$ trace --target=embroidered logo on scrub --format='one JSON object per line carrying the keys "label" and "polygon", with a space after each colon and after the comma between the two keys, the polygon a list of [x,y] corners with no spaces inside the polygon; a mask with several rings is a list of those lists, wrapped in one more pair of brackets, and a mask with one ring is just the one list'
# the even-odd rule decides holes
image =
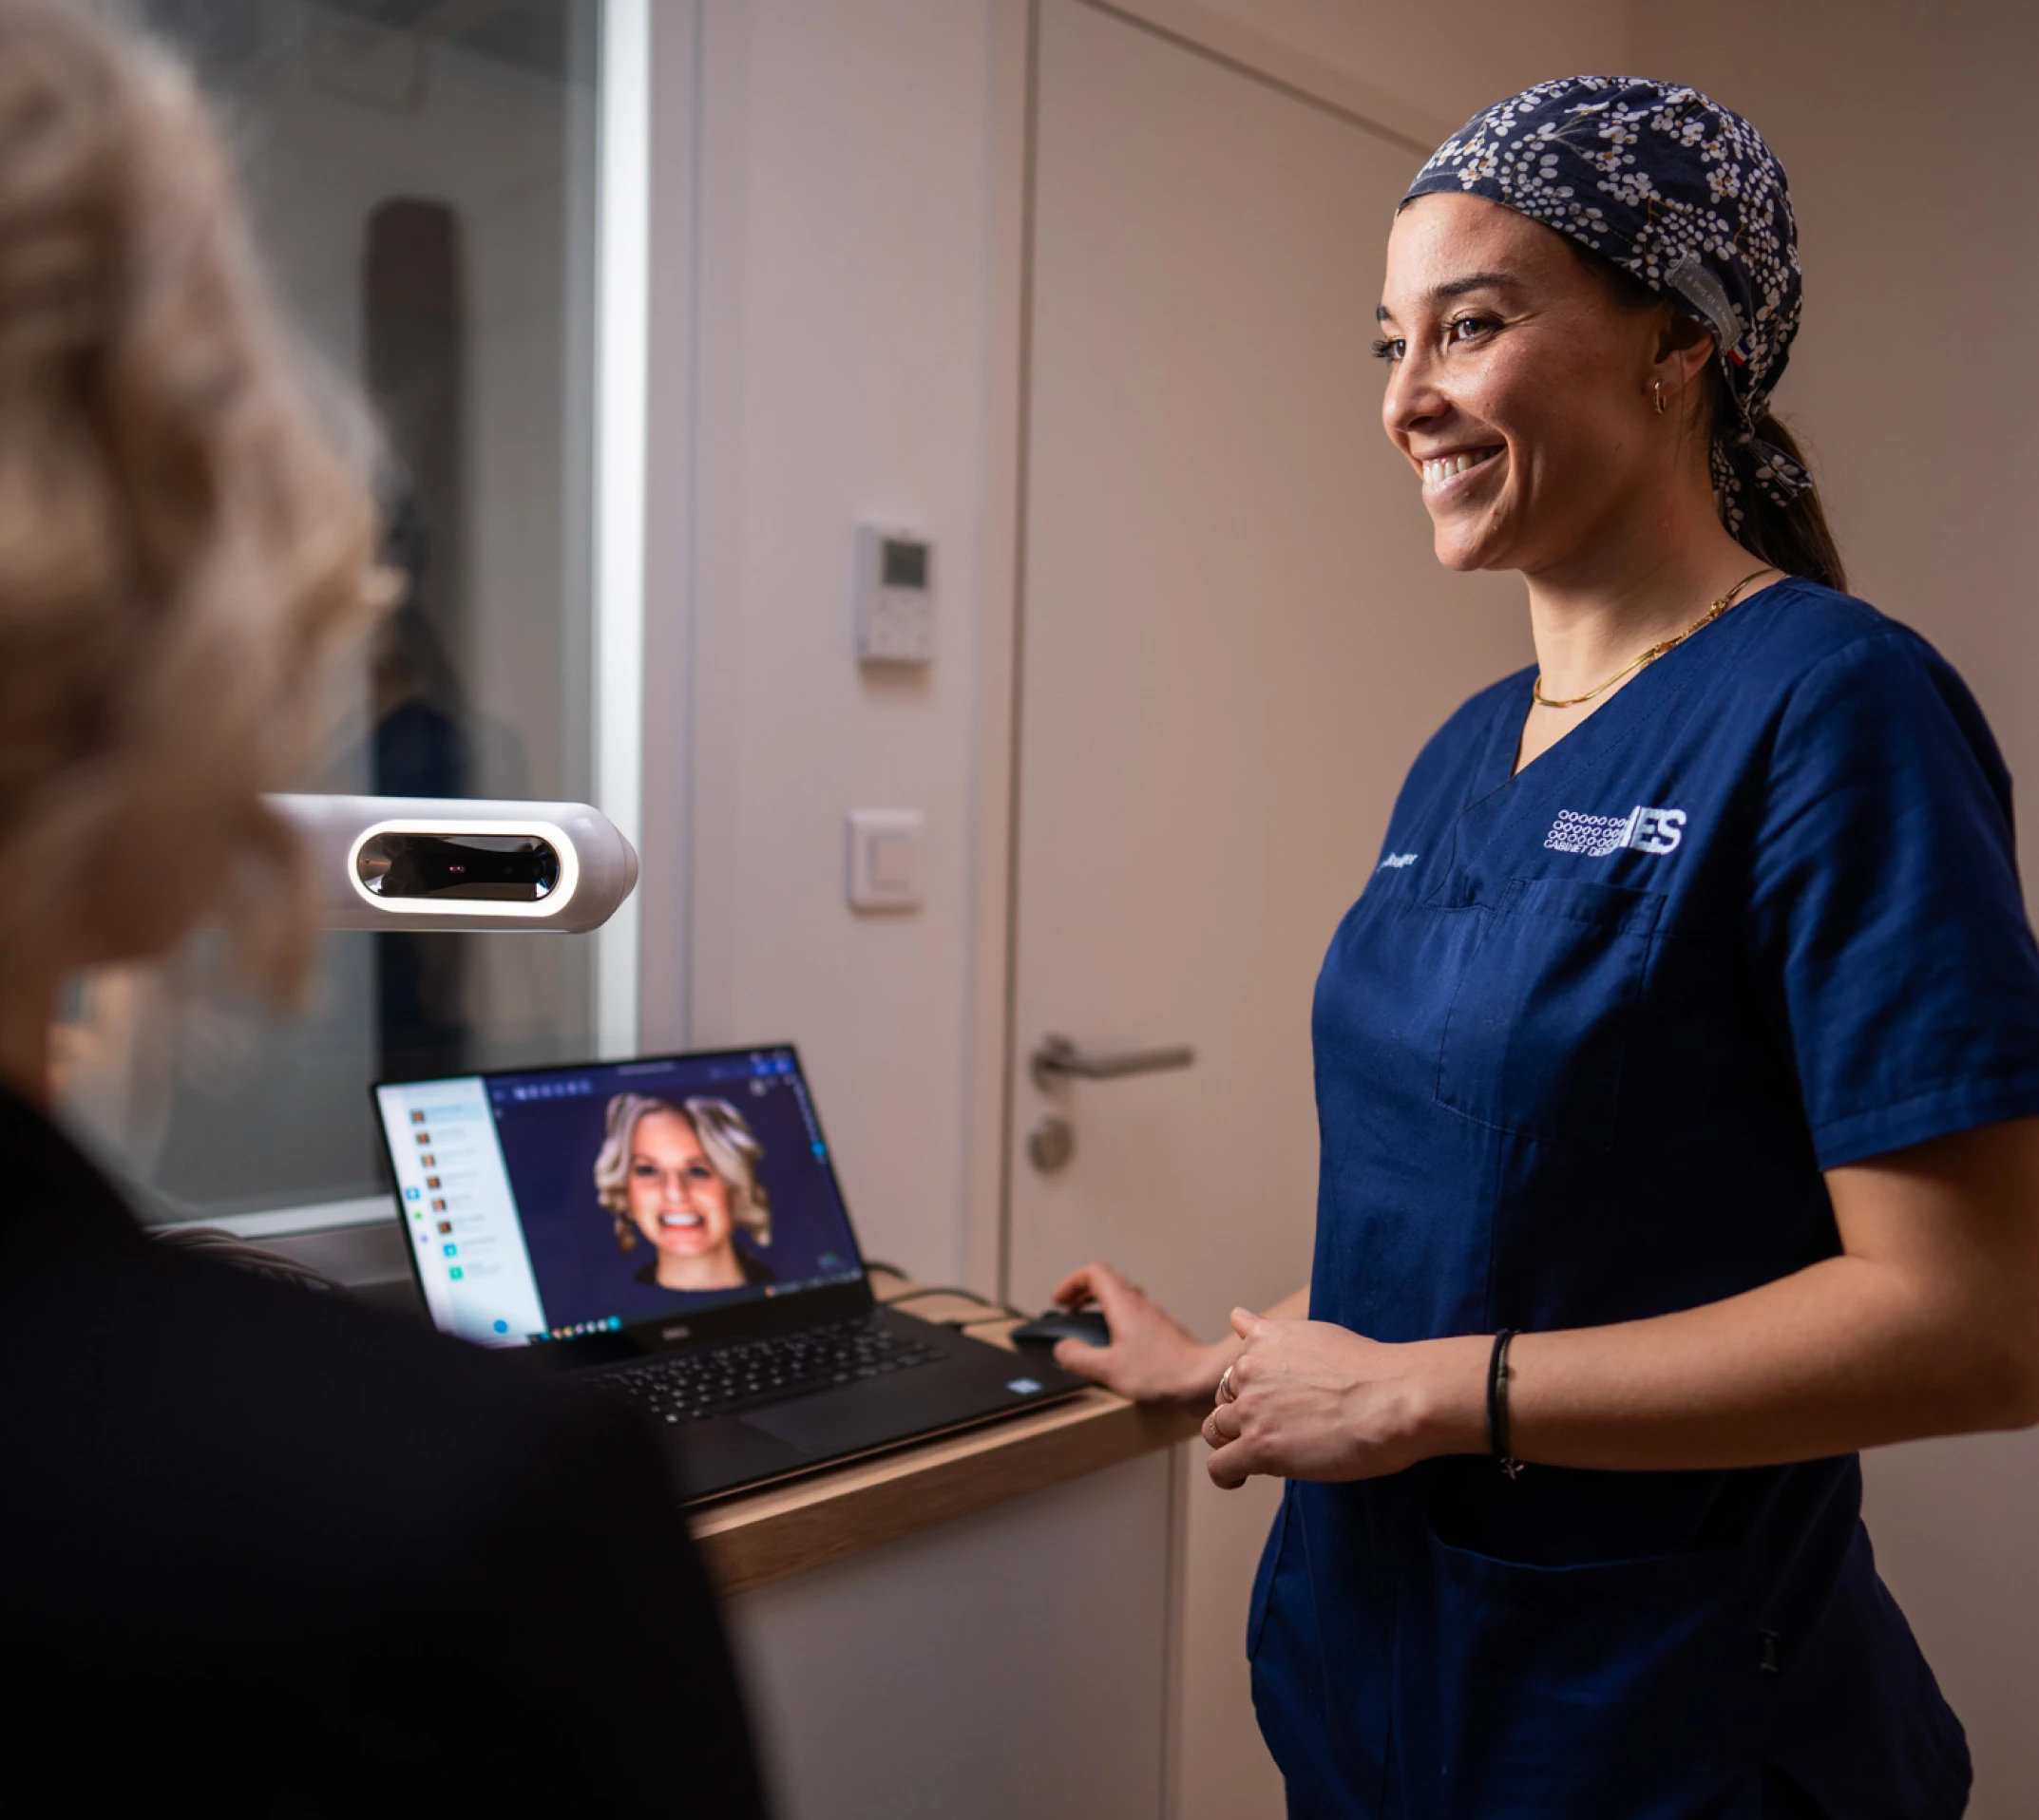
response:
{"label": "embroidered logo on scrub", "polygon": [[1601,858],[1626,848],[1655,854],[1667,854],[1679,846],[1686,818],[1683,809],[1636,806],[1625,817],[1597,816],[1566,810],[1559,814],[1543,844],[1547,849]]}
{"label": "embroidered logo on scrub", "polygon": [[1400,869],[1409,867],[1418,858],[1420,854],[1413,852],[1388,854],[1381,863],[1380,869]]}

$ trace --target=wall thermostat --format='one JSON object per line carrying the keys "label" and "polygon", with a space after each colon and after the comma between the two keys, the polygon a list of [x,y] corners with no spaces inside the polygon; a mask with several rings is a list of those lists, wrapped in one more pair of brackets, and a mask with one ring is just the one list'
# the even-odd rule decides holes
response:
{"label": "wall thermostat", "polygon": [[856,559],[856,655],[861,663],[924,666],[936,655],[931,540],[917,532],[865,524],[858,529]]}

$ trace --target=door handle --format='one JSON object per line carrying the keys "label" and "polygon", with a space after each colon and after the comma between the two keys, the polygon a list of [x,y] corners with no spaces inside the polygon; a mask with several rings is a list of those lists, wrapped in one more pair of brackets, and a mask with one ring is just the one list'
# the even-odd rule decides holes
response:
{"label": "door handle", "polygon": [[1096,1055],[1084,1053],[1068,1037],[1053,1033],[1044,1037],[1030,1058],[1030,1073],[1037,1088],[1046,1092],[1067,1078],[1107,1080],[1191,1067],[1196,1058],[1192,1047],[1183,1046]]}

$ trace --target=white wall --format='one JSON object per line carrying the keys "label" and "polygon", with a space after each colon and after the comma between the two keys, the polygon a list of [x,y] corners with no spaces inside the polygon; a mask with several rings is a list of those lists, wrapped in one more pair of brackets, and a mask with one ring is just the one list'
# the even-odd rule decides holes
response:
{"label": "white wall", "polygon": [[[1974,688],[2024,792],[2023,866],[2029,881],[2039,863],[2032,783],[2039,773],[2039,522],[2030,503],[2039,486],[2039,210],[2031,199],[2027,89],[2039,62],[2039,11],[2018,0],[1725,0],[1699,12],[1677,0],[1637,0],[1636,64],[1649,73],[1692,82],[1749,116],[1773,142],[1790,176],[1802,241],[1807,304],[1797,351],[1779,395],[1780,414],[1805,435],[1856,591],[1934,639]],[[2039,1436],[1968,1437],[1868,1455],[1868,1520],[1881,1565],[1969,1731],[1978,1771],[1972,1820],[2007,1820],[2039,1811],[2039,1729],[2032,1724],[2032,1690],[2039,1685]]]}
{"label": "white wall", "polygon": [[1617,73],[1627,43],[1627,0],[1563,0],[1428,16],[1375,0],[1200,0],[1202,9],[1344,72],[1430,117],[1447,133],[1483,107],[1538,81],[1588,71]]}
{"label": "white wall", "polygon": [[[985,7],[931,1],[706,0],[695,44],[690,7],[655,8],[660,69],[698,54],[697,120],[662,88],[655,102],[654,237],[700,197],[693,273],[663,263],[654,304],[655,342],[693,312],[692,371],[663,348],[656,355],[650,598],[655,618],[644,845],[685,846],[685,873],[667,856],[646,876],[646,1033],[707,1044],[792,1037],[804,1048],[845,1184],[868,1248],[939,1279],[960,1264],[977,543],[982,508],[989,21]],[[920,525],[936,540],[942,651],[929,674],[862,675],[850,655],[850,563],[854,527],[868,518]],[[844,901],[844,816],[853,806],[914,806],[926,812],[926,908],[917,916],[856,917]],[[670,426],[696,383],[694,446],[680,448]],[[689,459],[698,483],[690,506],[670,483]],[[692,652],[673,629],[692,599]],[[655,723],[686,712],[683,735]]]}

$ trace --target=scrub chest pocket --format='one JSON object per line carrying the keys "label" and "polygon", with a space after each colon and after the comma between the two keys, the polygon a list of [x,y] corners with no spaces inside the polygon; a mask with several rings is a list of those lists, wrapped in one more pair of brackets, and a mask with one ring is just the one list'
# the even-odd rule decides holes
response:
{"label": "scrub chest pocket", "polygon": [[1566,879],[1513,880],[1491,905],[1450,914],[1477,918],[1445,1018],[1434,1097],[1441,1107],[1502,1131],[1599,1150],[1614,1149],[1620,1129],[1623,1073],[1637,1017],[1652,938],[1664,902],[1664,894]]}

